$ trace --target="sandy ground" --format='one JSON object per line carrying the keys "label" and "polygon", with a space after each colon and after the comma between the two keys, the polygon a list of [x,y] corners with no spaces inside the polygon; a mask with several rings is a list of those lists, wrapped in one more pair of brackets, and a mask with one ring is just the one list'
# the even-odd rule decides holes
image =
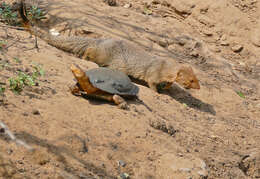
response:
{"label": "sandy ground", "polygon": [[129,100],[130,111],[122,110],[109,102],[85,99],[71,95],[68,86],[74,83],[69,67],[74,62],[84,68],[94,68],[98,65],[80,59],[72,55],[57,49],[38,38],[39,52],[34,47],[34,39],[25,31],[1,27],[0,40],[7,42],[7,49],[0,50],[0,82],[8,84],[8,78],[17,76],[18,72],[32,73],[34,64],[40,64],[45,71],[45,75],[39,78],[38,86],[25,87],[20,95],[15,94],[7,88],[0,100],[0,118],[17,137],[36,149],[33,153],[22,146],[18,146],[2,133],[0,137],[0,177],[5,178],[55,178],[59,179],[90,178],[121,178],[148,179],[242,178],[260,178],[260,30],[260,3],[256,0],[225,0],[221,1],[185,0],[177,1],[147,0],[117,0],[117,6],[110,6],[101,0],[51,0],[48,5],[49,12],[47,21],[41,24],[46,28],[54,28],[64,35],[73,35],[98,37],[112,37],[133,42],[139,47],[160,58],[171,59],[192,65],[200,81],[201,90],[184,90],[175,84],[171,89],[158,94],[145,86],[139,85],[140,89],[139,98],[144,101],[145,105]]}

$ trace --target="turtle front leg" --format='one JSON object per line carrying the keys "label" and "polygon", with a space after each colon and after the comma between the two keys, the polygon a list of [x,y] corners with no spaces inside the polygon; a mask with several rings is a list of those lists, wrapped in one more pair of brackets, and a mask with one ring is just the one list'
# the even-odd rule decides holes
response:
{"label": "turtle front leg", "polygon": [[107,93],[106,93],[102,91],[98,91],[92,94],[88,94],[86,95],[94,97],[105,100],[112,102],[113,102],[118,105],[119,108],[122,109],[128,109],[128,106],[125,100],[120,96],[115,94],[116,95],[114,95]]}
{"label": "turtle front leg", "polygon": [[75,85],[70,85],[69,88],[70,92],[74,95],[76,96],[80,96],[81,94],[81,90],[77,84]]}
{"label": "turtle front leg", "polygon": [[128,106],[125,100],[120,96],[115,94],[114,96],[113,94],[113,100],[115,104],[117,104],[120,109],[128,109]]}

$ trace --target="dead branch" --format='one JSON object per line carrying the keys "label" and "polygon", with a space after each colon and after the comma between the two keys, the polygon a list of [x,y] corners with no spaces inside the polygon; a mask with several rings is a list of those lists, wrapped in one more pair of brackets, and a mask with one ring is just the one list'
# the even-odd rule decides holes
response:
{"label": "dead branch", "polygon": [[19,27],[13,26],[2,24],[0,24],[0,27],[8,28],[12,29],[21,30],[27,30],[23,27]]}
{"label": "dead branch", "polygon": [[21,140],[16,138],[15,136],[1,120],[0,122],[0,128],[1,126],[0,131],[0,133],[4,133],[5,134],[13,141],[18,145],[22,145],[23,146],[27,149],[31,151],[35,150],[34,149],[34,148],[30,146],[25,142]]}

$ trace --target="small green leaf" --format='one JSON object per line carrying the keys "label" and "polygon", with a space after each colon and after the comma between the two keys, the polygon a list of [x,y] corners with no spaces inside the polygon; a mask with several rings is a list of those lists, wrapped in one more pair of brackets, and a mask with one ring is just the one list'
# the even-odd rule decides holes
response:
{"label": "small green leaf", "polygon": [[144,8],[144,12],[143,10],[144,14],[149,15],[153,14],[152,13],[152,10],[148,9],[149,8]]}
{"label": "small green leaf", "polygon": [[17,57],[15,57],[14,60],[16,63],[21,63],[21,60]]}
{"label": "small green leaf", "polygon": [[242,92],[238,91],[237,90],[237,94],[242,98],[245,98],[245,96]]}

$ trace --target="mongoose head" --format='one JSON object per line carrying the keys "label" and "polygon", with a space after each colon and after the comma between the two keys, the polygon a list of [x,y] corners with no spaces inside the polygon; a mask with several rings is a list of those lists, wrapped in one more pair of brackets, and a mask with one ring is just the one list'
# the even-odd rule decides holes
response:
{"label": "mongoose head", "polygon": [[176,82],[182,86],[187,89],[200,89],[200,85],[198,80],[191,67],[187,66],[184,66],[180,68],[177,74],[177,76],[175,80]]}

